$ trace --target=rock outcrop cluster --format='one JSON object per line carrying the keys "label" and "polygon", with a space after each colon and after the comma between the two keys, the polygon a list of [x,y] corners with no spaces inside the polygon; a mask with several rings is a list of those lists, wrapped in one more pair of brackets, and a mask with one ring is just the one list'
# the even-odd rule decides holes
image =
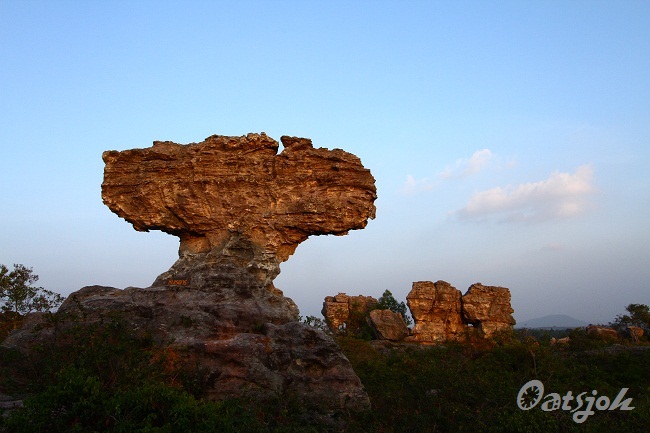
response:
{"label": "rock outcrop cluster", "polygon": [[[105,169],[102,190],[103,201],[112,211],[129,222],[139,231],[161,230],[180,238],[179,259],[149,287],[120,289],[98,286],[86,287],[71,295],[60,308],[61,313],[76,314],[86,322],[98,321],[109,315],[119,314],[133,330],[184,349],[189,362],[197,362],[210,371],[209,397],[217,399],[247,395],[269,397],[290,393],[299,397],[306,405],[332,412],[366,408],[369,403],[366,393],[348,361],[331,338],[320,331],[298,322],[298,308],[273,285],[273,279],[281,272],[279,267],[309,235],[345,235],[349,230],[365,228],[369,218],[374,218],[376,191],[373,177],[356,156],[339,149],[314,148],[310,140],[286,136],[281,138],[284,149],[278,154],[279,143],[262,133],[239,137],[211,136],[202,142],[185,145],[168,142],[155,142],[150,148],[104,152]],[[38,340],[47,339],[47,329],[36,332],[37,322],[11,335],[3,344],[26,350]]]}
{"label": "rock outcrop cluster", "polygon": [[465,340],[469,324],[478,329],[483,337],[489,338],[499,331],[511,330],[516,323],[512,316],[511,297],[509,288],[494,286],[485,286],[480,283],[473,284],[464,295],[457,289],[444,281],[435,282],[414,282],[411,292],[407,296],[407,303],[412,314],[415,324],[407,340],[428,343]]}
{"label": "rock outcrop cluster", "polygon": [[512,317],[511,296],[508,288],[493,286],[485,286],[480,283],[473,284],[464,295],[457,289],[445,281],[421,281],[413,283],[411,292],[407,295],[407,304],[414,322],[413,328],[408,330],[400,314],[385,310],[373,310],[374,306],[356,301],[357,311],[350,308],[351,300],[373,298],[361,296],[351,297],[341,293],[334,297],[326,297],[322,313],[331,329],[336,332],[345,329],[351,311],[368,314],[368,320],[380,339],[396,341],[402,340],[427,344],[435,344],[450,341],[462,341],[466,339],[470,325],[485,338],[492,338],[496,332],[513,329],[516,320]]}

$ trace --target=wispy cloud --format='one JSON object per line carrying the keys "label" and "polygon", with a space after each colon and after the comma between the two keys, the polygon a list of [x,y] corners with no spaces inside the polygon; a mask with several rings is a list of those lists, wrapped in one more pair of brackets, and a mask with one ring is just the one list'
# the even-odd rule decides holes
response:
{"label": "wispy cloud", "polygon": [[575,174],[554,172],[545,180],[532,183],[526,183],[515,186],[498,187],[476,193],[471,196],[466,206],[455,213],[459,219],[468,220],[479,220],[495,218],[500,221],[528,221],[532,222],[567,218],[583,214],[590,206],[589,197],[596,189],[593,184],[594,170],[592,166],[588,164],[577,168]]}
{"label": "wispy cloud", "polygon": [[426,191],[432,190],[443,181],[452,179],[463,178],[476,174],[484,169],[495,159],[495,155],[488,149],[483,149],[474,152],[468,159],[458,159],[454,165],[448,166],[443,170],[437,173],[434,180],[427,178],[418,179],[412,175],[407,175],[405,181],[400,189],[400,193],[404,195],[411,195]]}
{"label": "wispy cloud", "polygon": [[458,159],[454,165],[446,167],[445,169],[437,174],[438,178],[444,179],[461,178],[476,174],[488,166],[489,163],[494,159],[495,155],[487,148],[474,152],[469,159]]}
{"label": "wispy cloud", "polygon": [[400,192],[405,195],[411,195],[415,194],[419,192],[431,190],[435,186],[433,182],[426,178],[421,179],[417,179],[411,175],[407,175],[406,180],[402,186]]}

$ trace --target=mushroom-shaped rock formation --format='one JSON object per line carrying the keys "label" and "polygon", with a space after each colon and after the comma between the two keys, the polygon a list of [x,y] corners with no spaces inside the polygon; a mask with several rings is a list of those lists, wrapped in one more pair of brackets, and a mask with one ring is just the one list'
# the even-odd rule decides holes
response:
{"label": "mushroom-shaped rock formation", "polygon": [[278,264],[287,259],[307,236],[327,234],[344,235],[350,230],[364,228],[369,218],[374,218],[376,193],[373,177],[356,156],[339,149],[314,148],[310,139],[282,136],[283,151],[277,154],[279,143],[263,133],[239,137],[211,136],[202,142],[183,145],[167,142],[155,142],[151,148],[104,152],[105,174],[102,189],[102,200],[111,210],[131,223],[138,231],[161,230],[180,237],[181,243],[179,252],[180,258],[193,254],[214,252],[237,256],[254,264],[260,278],[273,279],[279,271]]}
{"label": "mushroom-shaped rock formation", "polygon": [[[298,322],[298,308],[271,283],[279,272],[279,267],[308,236],[326,234],[344,235],[348,230],[365,228],[369,218],[374,218],[376,191],[373,177],[356,156],[338,149],[314,148],[309,139],[282,137],[283,151],[278,154],[279,143],[262,133],[239,137],[211,136],[202,142],[183,145],[170,142],[155,142],[150,148],[104,152],[105,169],[102,196],[104,203],[140,231],[160,230],[180,237],[179,260],[149,287],[120,289],[97,286],[86,287],[71,295],[60,308],[61,313],[82,317],[85,322],[98,322],[108,315],[120,314],[127,322],[128,328],[183,349],[189,364],[198,363],[209,372],[208,398],[217,399],[247,395],[271,398],[286,393],[299,396],[306,406],[327,414],[366,408],[370,402],[348,360],[331,338],[319,330]],[[36,319],[35,324],[13,334],[2,344],[22,350],[49,339],[48,330],[39,328]]]}

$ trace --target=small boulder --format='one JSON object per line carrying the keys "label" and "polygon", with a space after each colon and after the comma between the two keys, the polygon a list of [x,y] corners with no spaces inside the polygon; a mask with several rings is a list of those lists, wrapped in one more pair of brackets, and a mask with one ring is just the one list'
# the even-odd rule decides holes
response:
{"label": "small boulder", "polygon": [[372,310],[369,315],[371,324],[378,338],[393,341],[400,341],[409,335],[409,330],[407,327],[401,314],[388,310]]}
{"label": "small boulder", "polygon": [[618,333],[615,329],[608,327],[590,324],[586,328],[586,332],[588,335],[595,336],[602,339],[611,339],[615,340],[618,339]]}

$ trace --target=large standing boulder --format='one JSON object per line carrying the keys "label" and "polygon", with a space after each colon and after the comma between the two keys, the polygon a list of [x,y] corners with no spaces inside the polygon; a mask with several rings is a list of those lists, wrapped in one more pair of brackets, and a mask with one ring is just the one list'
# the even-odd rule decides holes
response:
{"label": "large standing boulder", "polygon": [[485,337],[490,337],[499,331],[512,330],[516,322],[512,315],[514,311],[511,306],[511,295],[508,288],[495,286],[485,286],[480,283],[476,283],[471,286],[462,298],[462,313],[464,320],[482,331]]}
{"label": "large standing boulder", "polygon": [[411,291],[407,296],[407,303],[414,320],[414,326],[407,340],[425,343],[437,343],[464,339],[467,328],[461,317],[461,292],[445,281],[438,281],[434,283],[427,281],[413,282]]}
{"label": "large standing boulder", "polygon": [[335,296],[327,296],[323,303],[323,307],[321,311],[329,328],[334,332],[344,331],[351,327],[357,327],[365,323],[366,317],[376,306],[378,302],[374,297],[361,295],[355,296],[349,296],[342,292]]}
{"label": "large standing boulder", "polygon": [[[215,400],[246,395],[265,397],[289,392],[300,397],[307,405],[328,413],[366,408],[369,403],[366,393],[348,361],[331,338],[320,331],[297,322],[298,308],[273,285],[273,279],[281,272],[279,267],[309,235],[345,235],[349,230],[365,228],[369,218],[374,218],[376,191],[373,177],[356,156],[339,149],[314,148],[309,139],[282,136],[283,151],[278,153],[279,143],[262,133],[239,137],[211,136],[202,142],[185,145],[168,142],[155,142],[150,148],[103,152],[105,165],[102,198],[109,208],[140,231],[160,230],[180,237],[179,260],[148,287],[120,289],[98,286],[86,287],[71,295],[60,308],[61,313],[75,314],[85,324],[119,314],[132,330],[182,349],[189,360],[209,369],[211,387],[207,395]],[[39,342],[48,341],[48,328],[29,326],[9,336],[3,344],[26,351]]]}

